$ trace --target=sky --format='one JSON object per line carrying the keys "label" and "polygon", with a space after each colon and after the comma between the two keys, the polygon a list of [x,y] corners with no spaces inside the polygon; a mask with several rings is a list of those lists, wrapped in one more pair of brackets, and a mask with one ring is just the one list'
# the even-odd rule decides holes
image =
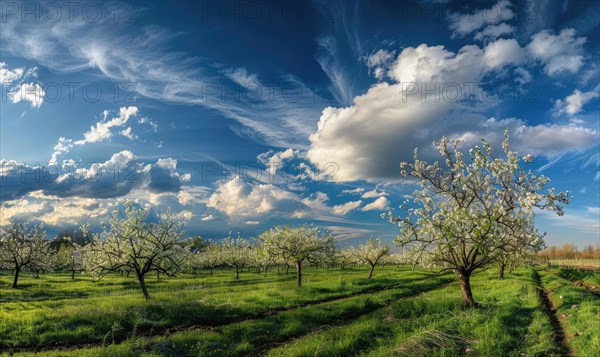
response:
{"label": "sky", "polygon": [[16,219],[43,223],[50,234],[88,222],[94,231],[129,199],[158,213],[170,211],[186,222],[187,233],[218,239],[233,231],[250,238],[275,225],[312,223],[330,231],[341,246],[352,245],[378,235],[390,243],[399,231],[380,215],[397,207],[419,187],[400,177],[399,162],[411,160],[415,147],[427,158],[434,159],[432,142],[443,136],[459,139],[464,149],[480,143],[482,138],[497,146],[508,129],[513,150],[533,156],[532,169],[550,178],[556,190],[570,190],[571,201],[562,217],[543,211],[535,219],[548,244],[596,244],[600,238],[600,67],[600,2],[588,1],[403,1],[344,1],[228,2],[198,1],[56,2],[2,1],[0,12],[0,225]]}

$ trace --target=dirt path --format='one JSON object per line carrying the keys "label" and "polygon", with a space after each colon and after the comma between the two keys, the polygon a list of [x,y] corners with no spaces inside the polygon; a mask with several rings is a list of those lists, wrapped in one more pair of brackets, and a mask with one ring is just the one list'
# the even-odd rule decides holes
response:
{"label": "dirt path", "polygon": [[554,340],[561,352],[561,356],[573,356],[572,351],[565,336],[564,330],[556,314],[556,310],[550,298],[549,291],[544,288],[541,282],[540,276],[536,270],[533,270],[533,276],[537,286],[537,290],[540,302],[543,309],[548,318],[552,328]]}

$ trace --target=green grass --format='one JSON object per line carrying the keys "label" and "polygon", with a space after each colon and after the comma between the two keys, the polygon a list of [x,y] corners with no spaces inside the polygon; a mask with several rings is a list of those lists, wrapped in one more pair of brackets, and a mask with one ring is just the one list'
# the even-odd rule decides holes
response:
{"label": "green grass", "polygon": [[[0,274],[0,352],[12,349],[18,355],[28,356],[43,348],[43,356],[237,356],[258,355],[281,356],[461,356],[544,356],[561,355],[560,343],[554,340],[555,327],[540,304],[535,273],[528,269],[520,269],[500,280],[495,273],[479,272],[472,277],[472,288],[479,306],[467,307],[462,303],[458,286],[452,274],[440,275],[425,271],[411,271],[407,268],[386,267],[377,271],[374,279],[368,281],[366,267],[342,270],[307,269],[303,288],[296,287],[294,275],[259,274],[245,271],[237,281],[231,271],[218,271],[212,276],[205,273],[174,278],[149,279],[151,301],[145,301],[134,279],[116,275],[96,284],[84,276],[72,281],[68,275],[52,274],[35,279],[24,276],[22,289],[9,289],[10,276]],[[559,313],[568,312],[562,319],[571,350],[582,356],[595,355],[600,351],[597,331],[600,330],[598,298],[572,282],[556,275],[562,272],[553,270],[539,272],[539,282],[550,291],[553,302],[562,293],[563,299],[555,303]]]}
{"label": "green grass", "polygon": [[565,328],[566,338],[577,356],[600,356],[600,298],[584,288],[576,285],[572,282],[559,276],[560,272],[556,270],[540,271],[542,284],[550,291],[550,297],[556,309],[561,323]]}
{"label": "green grass", "polygon": [[146,303],[133,278],[111,276],[98,283],[84,277],[72,282],[67,275],[54,274],[43,276],[38,279],[24,278],[20,289],[9,289],[10,276],[2,276],[2,287],[0,298],[4,301],[0,306],[0,348],[45,347],[102,343],[108,335],[118,341],[137,335],[150,335],[172,327],[195,325],[215,326],[257,317],[273,311],[292,308],[325,300],[397,286],[408,280],[428,279],[434,274],[426,272],[406,274],[396,268],[380,269],[376,279],[367,280],[365,269],[338,271],[315,270],[307,269],[305,284],[302,288],[296,288],[294,276],[246,273],[237,281],[230,271],[221,271],[212,276],[204,275],[200,277],[186,276],[173,279],[150,279],[149,286],[153,298]]}
{"label": "green grass", "polygon": [[474,295],[480,305],[475,308],[466,308],[461,301],[457,284],[430,291],[413,298],[401,299],[385,308],[345,325],[318,332],[269,351],[269,356],[337,356],[350,355],[389,356],[395,354],[409,356],[449,356],[469,354],[483,356],[536,355],[549,355],[558,350],[552,339],[547,319],[539,305],[534,283],[527,272],[520,272],[514,275],[508,275],[504,281],[480,273],[473,278]]}
{"label": "green grass", "polygon": [[565,279],[576,282],[582,282],[590,288],[596,287],[592,290],[600,291],[600,272],[595,272],[587,270],[572,269],[564,268],[557,269],[551,269],[554,273]]}

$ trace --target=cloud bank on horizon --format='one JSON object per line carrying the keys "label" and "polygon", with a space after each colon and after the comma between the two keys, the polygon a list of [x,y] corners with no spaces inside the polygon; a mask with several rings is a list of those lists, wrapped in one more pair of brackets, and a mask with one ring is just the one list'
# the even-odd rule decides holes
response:
{"label": "cloud bank on horizon", "polygon": [[549,243],[575,242],[581,245],[595,243],[600,232],[599,70],[600,18],[600,3],[568,2],[564,7],[539,1],[515,2],[502,0],[489,2],[327,2],[256,3],[260,12],[251,12],[246,2],[232,2],[228,9],[215,2],[115,3],[82,2],[79,7],[56,10],[40,2],[2,2],[0,27],[0,84],[2,91],[0,146],[0,225],[14,219],[42,221],[53,231],[87,222],[96,227],[127,199],[161,212],[170,208],[186,221],[189,233],[218,238],[233,230],[252,236],[276,224],[312,222],[330,230],[339,241],[350,242],[376,236],[392,239],[397,229],[382,220],[379,214],[411,196],[415,186],[400,179],[398,162],[410,160],[416,147],[424,157],[435,157],[431,143],[443,135],[459,139],[463,147],[475,146],[483,138],[498,146],[507,128],[516,151],[534,156],[535,169],[552,178],[555,187],[573,191],[572,203],[559,223],[554,216],[540,215],[538,225],[549,234]]}

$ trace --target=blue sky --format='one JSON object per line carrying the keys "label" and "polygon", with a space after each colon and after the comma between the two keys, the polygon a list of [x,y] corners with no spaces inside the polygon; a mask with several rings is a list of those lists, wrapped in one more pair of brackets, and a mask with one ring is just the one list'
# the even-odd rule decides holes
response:
{"label": "blue sky", "polygon": [[443,135],[460,139],[466,148],[485,138],[496,145],[507,127],[515,150],[535,157],[532,167],[550,178],[557,189],[573,192],[564,218],[542,212],[536,219],[541,230],[548,232],[547,244],[577,243],[581,246],[598,242],[600,231],[599,73],[600,3],[590,1],[497,1],[486,2],[402,1],[235,2],[193,1],[36,3],[2,2],[0,25],[1,122],[0,223],[20,219],[44,222],[50,232],[86,222],[96,227],[127,199],[163,212],[170,209],[186,221],[189,233],[217,239],[232,231],[251,237],[276,224],[313,223],[331,231],[343,246],[377,235],[391,241],[398,229],[379,216],[388,209],[396,207],[417,188],[399,177],[398,163],[410,159],[415,146],[431,157],[431,142]]}

